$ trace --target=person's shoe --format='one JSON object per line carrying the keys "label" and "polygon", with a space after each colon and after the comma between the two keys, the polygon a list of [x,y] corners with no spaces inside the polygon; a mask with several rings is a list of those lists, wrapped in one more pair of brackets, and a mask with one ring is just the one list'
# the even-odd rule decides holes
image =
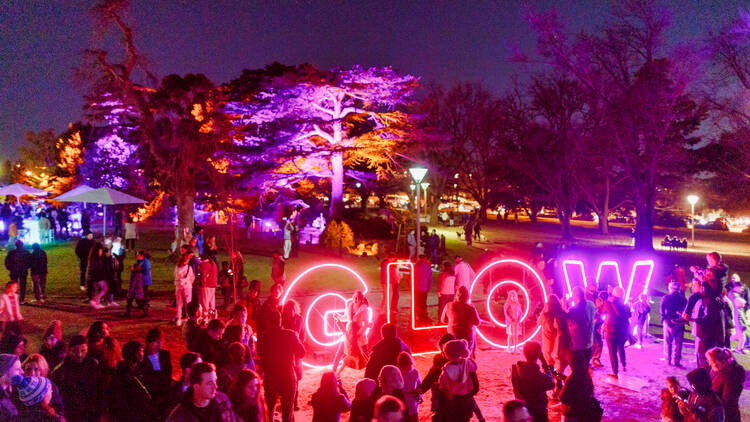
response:
{"label": "person's shoe", "polygon": [[98,303],[93,300],[88,301],[88,302],[92,307],[96,309],[100,309],[104,307],[102,305]]}
{"label": "person's shoe", "polygon": [[183,320],[181,319],[177,319],[176,322],[176,326],[181,327],[183,323]]}
{"label": "person's shoe", "polygon": [[606,376],[616,379],[618,379],[618,374],[614,373],[611,373]]}
{"label": "person's shoe", "polygon": [[600,361],[599,359],[593,359],[592,361],[592,365],[599,368],[603,367],[603,365]]}
{"label": "person's shoe", "polygon": [[634,345],[635,348],[640,350],[641,348],[642,350],[642,345],[639,343],[638,343]]}
{"label": "person's shoe", "polygon": [[663,356],[658,359],[661,361],[666,361],[667,359]]}
{"label": "person's shoe", "polygon": [[684,366],[680,363],[678,362],[674,364],[674,366],[675,368],[684,369]]}
{"label": "person's shoe", "polygon": [[118,303],[113,301],[114,302],[108,302],[110,303],[107,305],[112,306],[116,307],[120,305]]}
{"label": "person's shoe", "polygon": [[86,289],[86,287],[84,286],[79,286],[79,287],[81,291],[85,291]]}
{"label": "person's shoe", "polygon": [[45,305],[46,303],[46,299],[42,299],[38,302],[42,305]]}
{"label": "person's shoe", "polygon": [[625,372],[627,372],[627,369],[625,365],[622,366],[622,371]]}

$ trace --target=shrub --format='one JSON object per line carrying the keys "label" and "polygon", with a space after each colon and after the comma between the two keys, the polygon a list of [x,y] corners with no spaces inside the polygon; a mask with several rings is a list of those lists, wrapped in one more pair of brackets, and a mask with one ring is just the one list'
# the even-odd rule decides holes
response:
{"label": "shrub", "polygon": [[345,248],[354,247],[354,233],[350,227],[346,222],[334,220],[329,222],[321,237],[321,243],[324,247],[333,249],[336,248]]}

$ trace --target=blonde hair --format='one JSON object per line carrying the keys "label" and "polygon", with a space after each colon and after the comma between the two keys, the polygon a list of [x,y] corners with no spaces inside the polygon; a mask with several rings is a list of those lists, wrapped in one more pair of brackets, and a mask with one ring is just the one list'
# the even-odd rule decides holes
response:
{"label": "blonde hair", "polygon": [[46,378],[48,375],[50,370],[49,365],[43,355],[37,353],[29,355],[26,359],[22,364],[22,370],[26,376],[30,376],[29,371],[32,364],[36,364],[40,371],[40,376]]}
{"label": "blonde hair", "polygon": [[379,376],[379,383],[383,389],[384,392],[388,392],[396,390],[403,390],[404,386],[403,378],[401,372],[397,366],[391,365],[385,365],[381,370]]}

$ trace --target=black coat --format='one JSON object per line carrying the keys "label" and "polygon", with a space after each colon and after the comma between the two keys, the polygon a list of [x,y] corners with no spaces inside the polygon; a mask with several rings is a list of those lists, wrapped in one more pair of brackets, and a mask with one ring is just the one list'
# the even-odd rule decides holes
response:
{"label": "black coat", "polygon": [[15,277],[25,276],[28,272],[31,262],[31,253],[27,250],[23,248],[17,248],[8,252],[5,258],[5,265],[10,274],[11,278],[17,278]]}
{"label": "black coat", "polygon": [[158,353],[159,364],[161,369],[160,371],[155,371],[151,361],[146,355],[139,365],[139,372],[142,376],[142,382],[151,394],[155,404],[159,406],[167,401],[172,388],[173,381],[172,376],[172,372],[173,368],[169,351],[161,349]]}
{"label": "black coat", "polygon": [[264,368],[266,385],[273,383],[273,386],[280,389],[289,389],[296,388],[296,384],[297,378],[295,369],[297,359],[303,358],[305,354],[305,349],[298,336],[294,331],[278,327],[274,328],[268,328],[258,345],[258,351]]}
{"label": "black coat", "polygon": [[47,257],[46,252],[40,249],[33,249],[30,258],[30,271],[32,275],[47,274],[48,272],[47,261]]}
{"label": "black coat", "polygon": [[399,338],[392,339],[383,339],[374,346],[365,370],[365,378],[369,378],[377,381],[381,368],[386,365],[396,365],[398,356],[400,352],[405,351],[411,353],[409,347]]}
{"label": "black coat", "polygon": [[153,404],[151,395],[140,379],[138,370],[132,368],[125,362],[120,362],[116,368],[115,373],[108,387],[107,394],[107,401],[109,408],[110,420],[114,422],[150,422],[153,418]]}
{"label": "black coat", "polygon": [[95,243],[95,240],[92,239],[90,240],[84,237],[76,243],[75,252],[76,255],[82,263],[86,264],[88,262],[89,254]]}
{"label": "black coat", "polygon": [[87,357],[80,363],[75,361],[72,357],[68,356],[52,373],[50,378],[58,387],[61,393],[64,405],[66,419],[70,421],[93,422],[98,422],[103,409],[103,397],[100,366],[95,359]]}

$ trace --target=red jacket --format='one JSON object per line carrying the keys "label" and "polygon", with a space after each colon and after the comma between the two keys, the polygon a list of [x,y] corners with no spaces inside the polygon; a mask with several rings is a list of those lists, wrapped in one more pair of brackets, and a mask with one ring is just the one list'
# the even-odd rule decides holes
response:
{"label": "red jacket", "polygon": [[200,264],[200,268],[201,288],[216,288],[218,280],[218,267],[212,259],[203,259]]}

